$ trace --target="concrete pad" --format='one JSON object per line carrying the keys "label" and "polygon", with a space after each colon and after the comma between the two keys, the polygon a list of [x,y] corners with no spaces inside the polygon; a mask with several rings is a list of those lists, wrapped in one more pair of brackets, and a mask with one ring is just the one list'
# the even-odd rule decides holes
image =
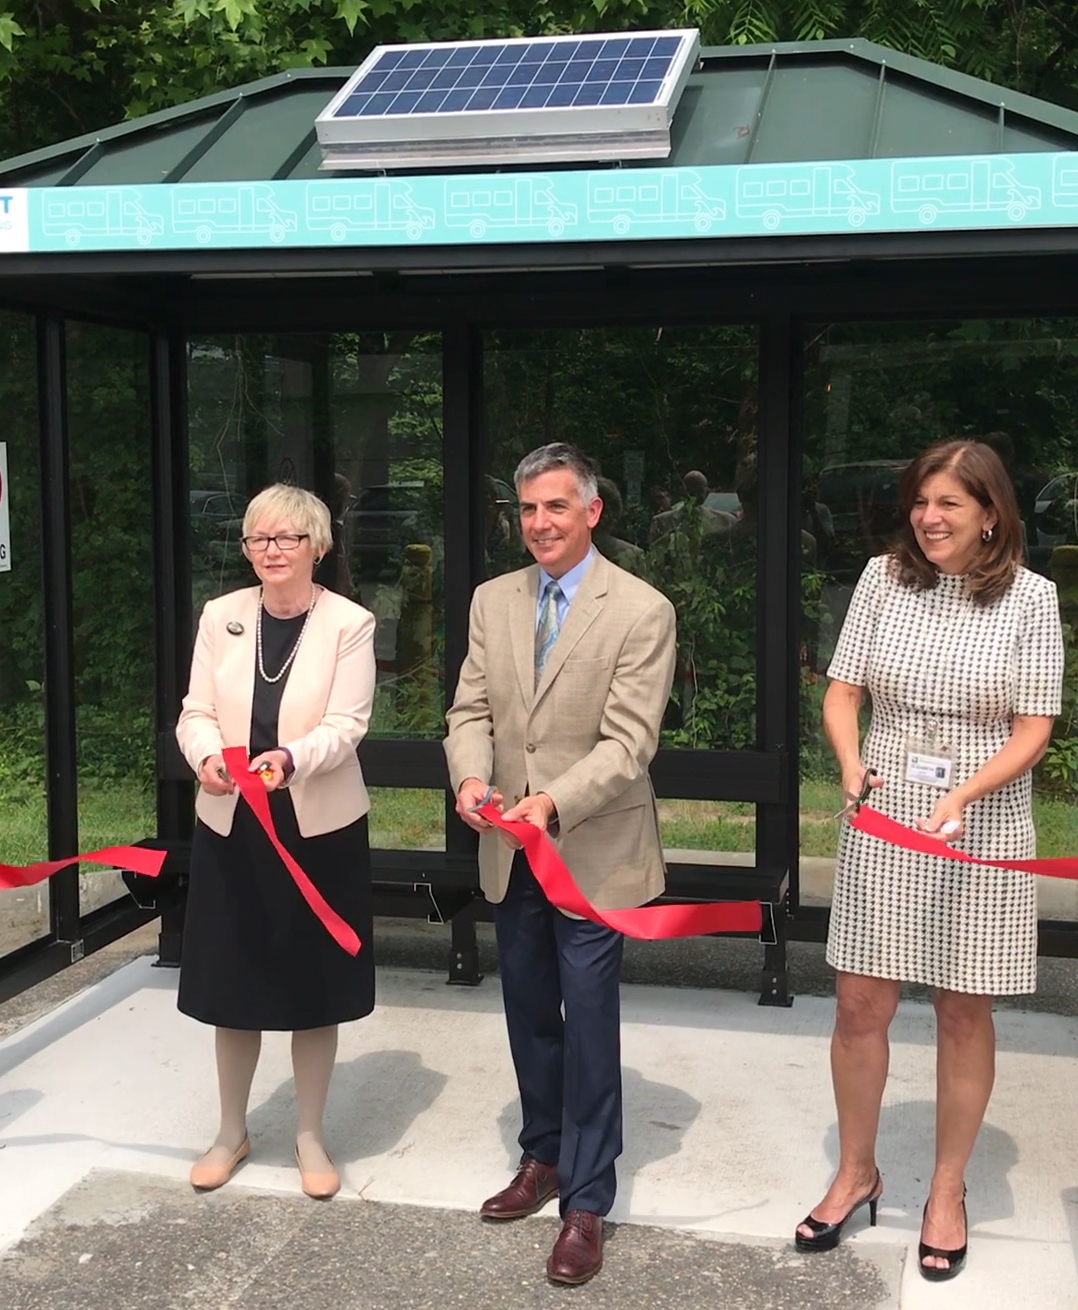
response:
{"label": "concrete pad", "polygon": [[[1058,1310],[1078,1302],[1078,1148],[1074,1089],[1078,1018],[1010,1011],[997,1015],[1000,1046],[996,1092],[969,1172],[971,1240],[970,1267],[944,1291],[921,1280],[915,1267],[918,1226],[932,1164],[934,1050],[932,1010],[918,1002],[903,1002],[892,1031],[892,1071],[881,1125],[880,1157],[886,1183],[879,1228],[870,1232],[860,1216],[836,1256],[796,1257],[790,1240],[796,1223],[821,1196],[838,1155],[827,1053],[833,1006],[826,998],[800,998],[790,1010],[761,1009],[744,993],[624,987],[626,1145],[613,1221],[623,1225],[602,1278],[653,1239],[629,1225],[685,1230],[718,1246],[743,1243],[763,1293],[780,1267],[784,1288],[833,1267],[837,1289],[846,1259],[867,1260],[882,1278],[888,1300],[862,1301],[815,1301],[816,1305],[929,1307],[1000,1306]],[[446,987],[438,975],[400,970],[379,972],[379,1005],[370,1019],[342,1028],[339,1062],[327,1113],[327,1139],[345,1179],[341,1197],[327,1208],[302,1199],[291,1154],[295,1119],[286,1034],[267,1034],[251,1099],[252,1155],[220,1198],[242,1198],[247,1188],[275,1194],[341,1224],[360,1221],[355,1199],[469,1212],[506,1181],[516,1157],[517,1103],[496,979],[475,990]],[[0,1246],[9,1246],[93,1170],[140,1177],[147,1186],[172,1181],[182,1195],[189,1165],[216,1131],[212,1033],[175,1011],[175,976],[139,959],[0,1042]],[[539,1277],[553,1230],[536,1229],[519,1277]],[[654,1290],[640,1305],[658,1306],[664,1263],[656,1256]],[[734,1300],[700,1304],[799,1306],[810,1302]],[[444,1223],[487,1234],[472,1216],[443,1217]]]}
{"label": "concrete pad", "polygon": [[[246,1310],[291,1310],[298,1304],[335,1305],[376,1310],[420,1310],[455,1304],[479,1310],[545,1306],[562,1303],[567,1291],[547,1284],[541,1265],[559,1227],[553,1219],[535,1219],[519,1224],[484,1226],[467,1213],[393,1205],[316,1206],[303,1199],[234,1189],[200,1198],[182,1184],[97,1171],[54,1206],[0,1263],[7,1310],[67,1310],[74,1305],[130,1310],[203,1304]],[[608,1225],[606,1237],[607,1264],[600,1278],[568,1295],[591,1310],[677,1310],[695,1306],[736,1306],[740,1310],[818,1310],[888,1310],[896,1304],[888,1285],[897,1284],[896,1256],[882,1248],[882,1264],[846,1249],[827,1262],[795,1260],[787,1246],[710,1241],[666,1229]]]}

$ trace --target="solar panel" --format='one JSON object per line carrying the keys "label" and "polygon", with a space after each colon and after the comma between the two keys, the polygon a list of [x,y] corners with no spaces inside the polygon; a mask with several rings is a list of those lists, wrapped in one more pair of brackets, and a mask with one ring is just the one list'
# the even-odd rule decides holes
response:
{"label": "solar panel", "polygon": [[619,38],[464,46],[453,50],[435,47],[416,50],[384,50],[334,111],[333,118],[556,107],[637,104],[656,105],[682,43],[680,37],[647,35]]}
{"label": "solar panel", "polygon": [[671,118],[699,50],[698,32],[687,30],[377,47],[315,121],[325,168],[382,168],[437,164],[667,156]]}

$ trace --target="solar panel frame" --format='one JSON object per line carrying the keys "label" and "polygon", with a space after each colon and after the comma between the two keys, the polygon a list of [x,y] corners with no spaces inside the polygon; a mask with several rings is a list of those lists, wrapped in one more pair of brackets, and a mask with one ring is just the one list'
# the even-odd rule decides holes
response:
{"label": "solar panel frame", "polygon": [[[396,116],[401,113],[440,112],[453,90],[496,86],[502,102],[511,87],[551,85],[604,83],[604,89],[616,82],[633,82],[631,91],[616,98],[615,103],[661,103],[662,82],[672,73],[681,38],[639,33],[614,41],[600,37],[527,42],[519,39],[488,43],[463,43],[455,48],[431,46],[407,49],[384,47],[374,53],[352,79],[342,100],[333,109],[330,116],[339,122],[355,117]],[[426,92],[438,89],[445,91],[441,98],[430,97],[429,104],[403,103],[380,104],[363,98],[396,90],[402,98],[415,91]],[[488,107],[480,97],[463,106],[463,112],[478,112]],[[545,108],[580,103],[551,95]],[[455,97],[449,112],[458,112],[459,98]],[[517,99],[500,107],[521,107]]]}
{"label": "solar panel frame", "polygon": [[694,28],[643,32],[384,46],[374,49],[316,119],[316,131],[323,153],[322,168],[362,170],[437,164],[665,157],[670,153],[669,130],[674,110],[699,54],[699,34]]}

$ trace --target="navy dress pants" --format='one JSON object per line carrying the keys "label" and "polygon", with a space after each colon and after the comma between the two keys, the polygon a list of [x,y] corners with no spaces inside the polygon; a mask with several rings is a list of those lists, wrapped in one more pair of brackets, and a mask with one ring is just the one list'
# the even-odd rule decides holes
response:
{"label": "navy dress pants", "polygon": [[522,1153],[548,1165],[557,1164],[561,1215],[578,1208],[605,1216],[612,1207],[616,1189],[615,1162],[622,1149],[622,1098],[620,1044],[620,974],[624,940],[621,934],[596,924],[566,917],[550,905],[520,852],[516,852],[506,898],[493,908],[508,1033],[521,1099],[523,1124],[519,1139]]}

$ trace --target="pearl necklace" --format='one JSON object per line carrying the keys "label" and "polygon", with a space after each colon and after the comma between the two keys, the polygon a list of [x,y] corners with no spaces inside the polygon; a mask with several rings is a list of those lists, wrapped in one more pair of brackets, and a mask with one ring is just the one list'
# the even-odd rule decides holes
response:
{"label": "pearl necklace", "polygon": [[312,585],[311,599],[307,611],[306,616],[298,637],[292,649],[279,672],[271,677],[266,673],[263,658],[262,622],[263,612],[263,596],[260,590],[256,628],[257,667],[261,678],[269,684],[274,684],[282,679],[295,659],[312,616],[317,596],[317,589]]}

